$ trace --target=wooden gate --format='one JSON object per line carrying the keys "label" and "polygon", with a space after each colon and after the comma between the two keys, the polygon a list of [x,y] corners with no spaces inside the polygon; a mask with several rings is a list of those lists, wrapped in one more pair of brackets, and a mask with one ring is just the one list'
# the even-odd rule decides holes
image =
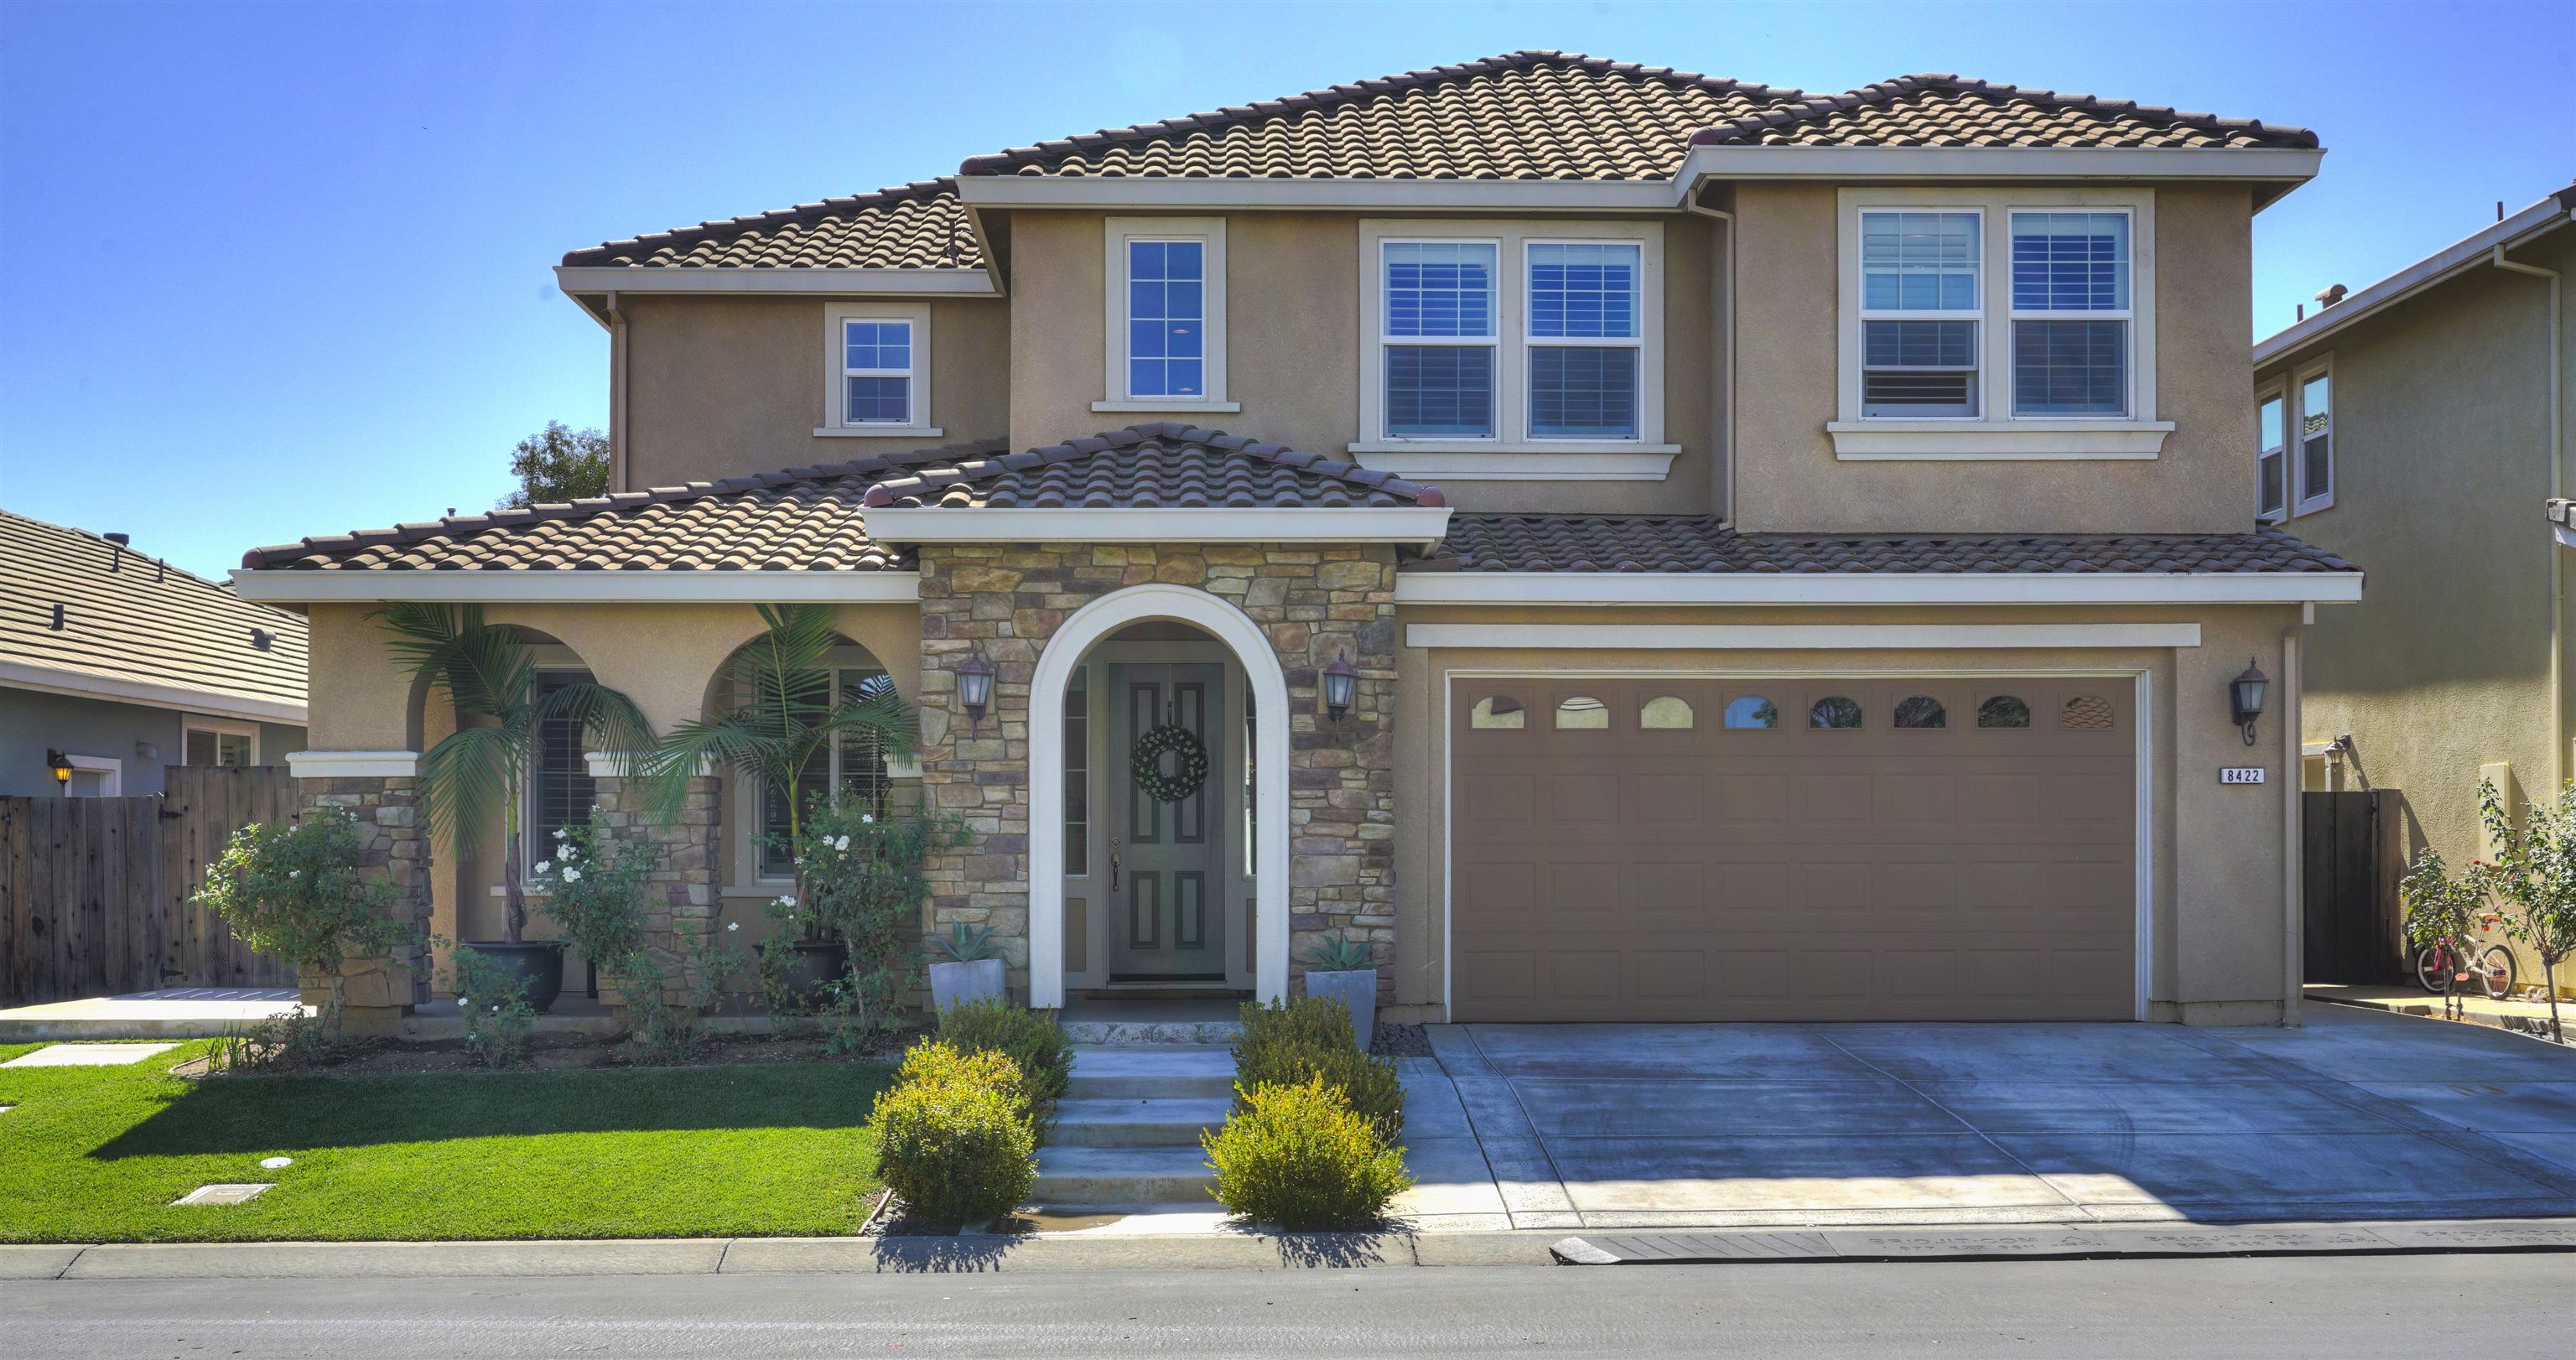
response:
{"label": "wooden gate", "polygon": [[2402,795],[2393,789],[2358,792],[2310,792],[2302,794],[2304,976],[2307,981],[2360,985],[2397,983],[2405,980],[2402,910],[2397,884],[2402,871]]}
{"label": "wooden gate", "polygon": [[169,767],[163,796],[118,798],[0,797],[0,838],[7,860],[0,868],[0,1005],[18,1005],[175,987],[285,987],[296,983],[291,965],[240,946],[219,918],[187,901],[235,831],[247,824],[292,818],[296,809],[296,781],[284,767]]}

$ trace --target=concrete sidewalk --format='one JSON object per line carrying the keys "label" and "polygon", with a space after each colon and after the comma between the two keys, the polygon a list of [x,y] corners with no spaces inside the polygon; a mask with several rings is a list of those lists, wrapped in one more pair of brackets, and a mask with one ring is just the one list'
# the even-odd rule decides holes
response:
{"label": "concrete sidewalk", "polygon": [[0,1009],[0,1042],[216,1037],[301,1009],[298,990],[287,988],[173,988]]}
{"label": "concrete sidewalk", "polygon": [[[2441,1019],[2445,999],[2416,987],[2318,983],[2304,987],[2305,1000],[2423,1018]],[[2544,1038],[2550,1033],[2550,1005],[2545,1001],[2495,1001],[2481,994],[2456,997],[2466,1023]],[[2562,1024],[2576,1032],[2576,999],[2561,999],[2558,1005]]]}

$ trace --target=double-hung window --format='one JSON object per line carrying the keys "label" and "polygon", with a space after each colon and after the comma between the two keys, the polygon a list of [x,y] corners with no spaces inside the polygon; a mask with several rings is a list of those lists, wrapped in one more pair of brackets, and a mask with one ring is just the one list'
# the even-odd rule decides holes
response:
{"label": "double-hung window", "polygon": [[1385,433],[1392,438],[1484,439],[1496,436],[1499,343],[1497,278],[1500,245],[1492,241],[1390,241],[1383,243],[1383,347]]}
{"label": "double-hung window", "polygon": [[2298,383],[2298,510],[2302,514],[2327,508],[2333,503],[2334,484],[2333,431],[2330,370],[2320,368],[2301,376]]}
{"label": "double-hung window", "polygon": [[1105,294],[1107,317],[1105,399],[1094,403],[1094,410],[1140,412],[1239,409],[1226,401],[1225,320],[1226,222],[1213,218],[1111,218],[1106,223]]}
{"label": "double-hung window", "polygon": [[1643,250],[1637,242],[1531,242],[1527,244],[1525,360],[1528,374],[1528,426],[1531,439],[1635,439],[1638,434],[1643,346],[1641,308]]}
{"label": "double-hung window", "polygon": [[2131,300],[2130,215],[2124,210],[2011,212],[2011,299],[2014,416],[2120,417],[2129,413]]}
{"label": "double-hung window", "polygon": [[930,319],[927,305],[879,304],[837,304],[826,307],[826,424],[814,431],[818,435],[859,435],[936,436],[940,431],[929,426],[929,373]]}
{"label": "double-hung window", "polygon": [[2261,396],[2258,401],[2258,519],[2264,522],[2277,522],[2287,516],[2287,394],[2276,389]]}
{"label": "double-hung window", "polygon": [[1928,211],[1864,212],[1861,216],[1861,275],[1862,413],[1864,417],[1965,418],[1980,414],[1981,214],[1976,210]]}

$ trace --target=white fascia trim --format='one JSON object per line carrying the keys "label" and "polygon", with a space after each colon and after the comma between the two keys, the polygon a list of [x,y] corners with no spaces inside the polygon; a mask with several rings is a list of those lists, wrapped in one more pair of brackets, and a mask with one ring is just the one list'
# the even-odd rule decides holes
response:
{"label": "white fascia trim", "polygon": [[2484,266],[2497,246],[2513,248],[2526,238],[2566,225],[2576,214],[2560,209],[2554,197],[2543,200],[2349,295],[2342,301],[2255,343],[2252,361],[2259,367],[2436,285],[2465,268]]}
{"label": "white fascia trim", "polygon": [[307,723],[307,705],[302,701],[267,700],[161,683],[99,676],[87,672],[0,660],[0,686],[39,692],[180,711],[252,719],[300,726]]}
{"label": "white fascia trim", "polygon": [[879,507],[865,512],[870,536],[886,542],[1239,542],[1434,543],[1444,536],[1452,510],[1440,507],[1283,508],[960,509],[921,507]]}
{"label": "white fascia trim", "polygon": [[306,603],[399,600],[442,602],[583,603],[653,603],[918,602],[918,571],[432,571],[237,569],[230,573],[239,594],[246,599]]}
{"label": "white fascia trim", "polygon": [[2317,174],[2324,150],[2293,148],[2114,148],[1779,146],[1694,146],[1668,190],[1671,205],[1686,201],[1703,178],[1735,179],[1896,180],[1959,178],[1983,180],[2045,179],[2305,181]]}
{"label": "white fascia trim", "polygon": [[1655,446],[1641,451],[1633,444],[1623,451],[1547,452],[1515,452],[1498,449],[1421,451],[1403,445],[1353,444],[1348,447],[1361,466],[1417,481],[1659,481],[1667,479],[1671,463],[1680,450],[1678,445]]}
{"label": "white fascia trim", "polygon": [[416,775],[420,754],[409,750],[377,751],[328,750],[291,752],[284,758],[293,776],[299,778],[375,777],[412,777]]}
{"label": "white fascia trim", "polygon": [[1494,209],[1594,212],[1670,212],[1676,199],[1670,181],[1490,181],[1484,180],[1035,176],[989,175],[958,177],[957,194],[967,205],[1034,208],[1078,207],[1275,210],[1428,208],[1483,211]]}
{"label": "white fascia trim", "polygon": [[768,294],[823,295],[917,294],[987,296],[998,294],[988,269],[904,269],[843,267],[767,268],[740,267],[558,266],[555,271],[560,290],[575,297],[611,293],[658,294]]}
{"label": "white fascia trim", "polygon": [[1830,422],[1826,426],[1839,461],[2073,461],[2157,459],[2175,421],[2066,421],[1991,422],[1886,421]]}
{"label": "white fascia trim", "polygon": [[2165,573],[1812,573],[1411,572],[1399,575],[1395,598],[1399,605],[1964,604],[2254,603],[2355,602],[2361,598],[2363,574],[2312,572],[2171,574]]}
{"label": "white fascia trim", "polygon": [[1935,625],[1720,625],[1652,624],[1621,625],[1413,624],[1406,628],[1407,647],[1566,650],[1795,650],[2193,648],[2202,644],[2200,624]]}

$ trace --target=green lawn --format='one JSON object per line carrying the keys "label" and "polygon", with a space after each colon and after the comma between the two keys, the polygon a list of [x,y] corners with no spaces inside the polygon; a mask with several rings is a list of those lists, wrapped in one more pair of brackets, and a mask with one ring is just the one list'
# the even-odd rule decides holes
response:
{"label": "green lawn", "polygon": [[[820,1235],[854,1232],[877,1185],[868,1112],[891,1073],[875,1064],[741,1065],[674,1069],[362,1076],[253,1076],[189,1082],[168,1071],[205,1047],[193,1042],[133,1066],[0,1069],[0,1151],[0,1241],[41,1242]],[[262,1198],[237,1206],[170,1206],[201,1183],[274,1181]],[[40,1045],[0,1045],[0,1062]],[[282,1154],[294,1164],[272,1172],[258,1162]]]}

